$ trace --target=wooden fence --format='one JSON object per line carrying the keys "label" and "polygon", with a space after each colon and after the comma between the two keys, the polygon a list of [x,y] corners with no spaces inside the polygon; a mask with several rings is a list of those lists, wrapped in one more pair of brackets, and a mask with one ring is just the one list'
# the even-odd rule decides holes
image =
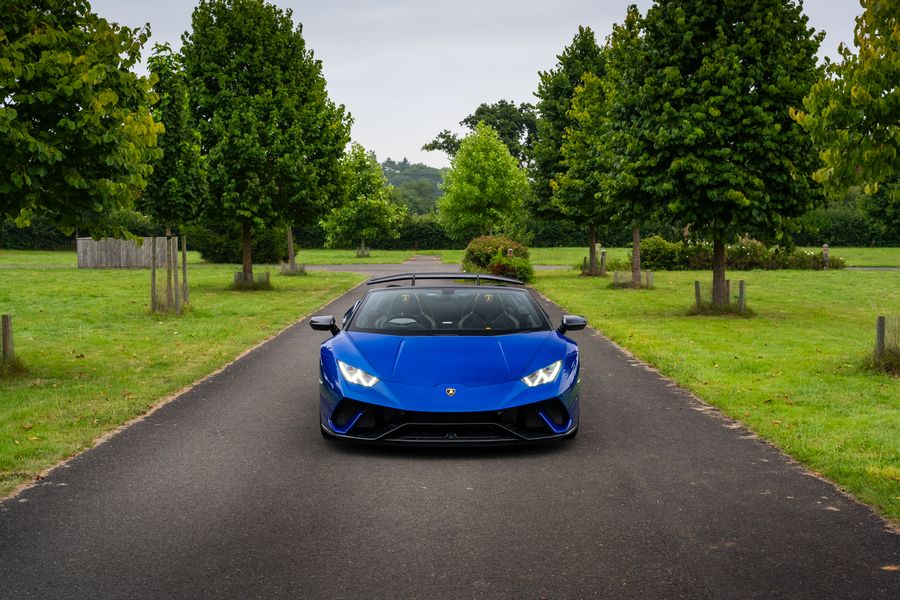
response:
{"label": "wooden fence", "polygon": [[[111,269],[150,268],[152,256],[150,237],[145,237],[142,245],[138,246],[135,242],[129,240],[80,238],[77,239],[77,258],[78,268],[100,268]],[[166,264],[166,237],[158,237],[156,247],[156,266],[162,266]]]}

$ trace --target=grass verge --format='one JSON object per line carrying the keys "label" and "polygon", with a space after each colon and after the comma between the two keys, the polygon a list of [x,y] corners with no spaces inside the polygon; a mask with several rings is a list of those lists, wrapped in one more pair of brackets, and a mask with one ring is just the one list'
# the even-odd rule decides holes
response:
{"label": "grass verge", "polygon": [[[237,355],[326,303],[364,278],[358,275],[316,272],[304,277],[272,277],[274,290],[260,293],[227,291],[237,266],[200,266],[189,271],[191,309],[183,316],[149,314],[149,271],[141,270],[13,269],[5,273],[0,293],[0,313],[12,312],[16,356],[23,368],[0,378],[0,498],[47,467],[91,446],[98,437],[139,415],[162,399],[233,360]],[[41,257],[32,257],[29,265]]]}
{"label": "grass verge", "polygon": [[874,345],[876,315],[900,313],[900,272],[825,272],[777,271],[729,272],[731,280],[747,280],[748,305],[756,312],[752,319],[729,316],[685,316],[693,301],[693,281],[712,279],[708,272],[657,272],[655,278],[656,290],[617,290],[609,288],[607,280],[580,277],[571,271],[538,272],[534,287],[573,313],[585,316],[594,327],[688,389],[774,443],[815,472],[824,475],[865,502],[870,503],[895,523],[900,523],[900,378],[869,369]]}

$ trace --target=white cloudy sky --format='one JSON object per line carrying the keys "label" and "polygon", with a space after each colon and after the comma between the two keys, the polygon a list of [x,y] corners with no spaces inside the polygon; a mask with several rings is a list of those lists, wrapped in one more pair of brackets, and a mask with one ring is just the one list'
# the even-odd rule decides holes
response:
{"label": "white cloudy sky", "polygon": [[[331,98],[347,107],[354,117],[352,136],[382,160],[389,157],[440,166],[448,164],[443,153],[421,151],[421,146],[443,129],[461,130],[457,123],[482,103],[505,99],[517,102],[531,102],[538,83],[538,71],[554,67],[556,55],[570,42],[579,25],[590,26],[601,39],[608,34],[613,23],[622,21],[627,5],[635,2],[643,13],[653,2],[644,0],[275,0],[275,4],[293,10],[294,21],[302,23],[306,42],[323,64]],[[196,3],[190,0],[91,0],[93,10],[108,19],[130,26],[151,25],[152,42],[166,41],[179,48],[181,34],[190,27],[191,12]],[[862,12],[857,0],[807,0],[803,6],[813,28],[827,32],[819,55],[836,58],[838,43],[851,44],[855,16]]]}

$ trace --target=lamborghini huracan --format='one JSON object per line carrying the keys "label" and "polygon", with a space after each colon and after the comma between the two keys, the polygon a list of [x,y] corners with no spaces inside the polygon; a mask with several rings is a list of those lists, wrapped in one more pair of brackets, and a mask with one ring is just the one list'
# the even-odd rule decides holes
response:
{"label": "lamborghini huracan", "polygon": [[579,346],[565,334],[586,327],[586,319],[567,314],[554,329],[547,314],[519,280],[490,275],[438,273],[396,275],[370,280],[369,285],[389,284],[371,289],[344,314],[340,327],[332,315],[312,317],[310,324],[313,329],[333,334],[321,345],[319,362],[320,428],[324,437],[399,444],[497,444],[574,438],[579,428]]}

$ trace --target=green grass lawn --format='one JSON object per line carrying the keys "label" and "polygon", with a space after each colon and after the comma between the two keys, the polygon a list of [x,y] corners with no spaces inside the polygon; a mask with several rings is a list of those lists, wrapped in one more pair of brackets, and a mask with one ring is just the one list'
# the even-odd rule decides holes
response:
{"label": "green grass lawn", "polygon": [[[835,247],[829,249],[829,255],[844,258],[847,262],[847,266],[862,267],[900,267],[900,248],[859,248]],[[803,248],[815,252],[821,251],[821,247],[815,248]]]}
{"label": "green grass lawn", "polygon": [[866,364],[873,350],[876,314],[900,314],[900,272],[827,272],[773,271],[729,272],[734,294],[737,280],[747,280],[748,305],[757,313],[754,318],[685,316],[693,300],[693,281],[711,282],[711,272],[656,272],[654,290],[612,290],[607,279],[585,278],[568,271],[539,272],[534,287],[573,313],[586,316],[592,326],[724,412],[772,442],[815,471],[831,479],[896,522],[900,522],[900,378],[870,371]]}
{"label": "green grass lawn", "polygon": [[[272,273],[273,292],[233,292],[226,289],[238,267],[205,265],[190,269],[191,310],[182,317],[149,315],[149,272],[145,270],[79,270],[72,268],[32,269],[22,267],[5,271],[0,289],[0,312],[13,314],[15,352],[26,368],[25,372],[0,378],[0,498],[42,470],[92,445],[94,439],[148,410],[156,402],[233,360],[238,354],[313,311],[363,279],[358,275],[316,272],[304,277],[285,277]],[[42,261],[59,266],[61,254],[32,253],[15,259],[24,265]],[[10,253],[0,254],[0,265],[9,260]]]}

